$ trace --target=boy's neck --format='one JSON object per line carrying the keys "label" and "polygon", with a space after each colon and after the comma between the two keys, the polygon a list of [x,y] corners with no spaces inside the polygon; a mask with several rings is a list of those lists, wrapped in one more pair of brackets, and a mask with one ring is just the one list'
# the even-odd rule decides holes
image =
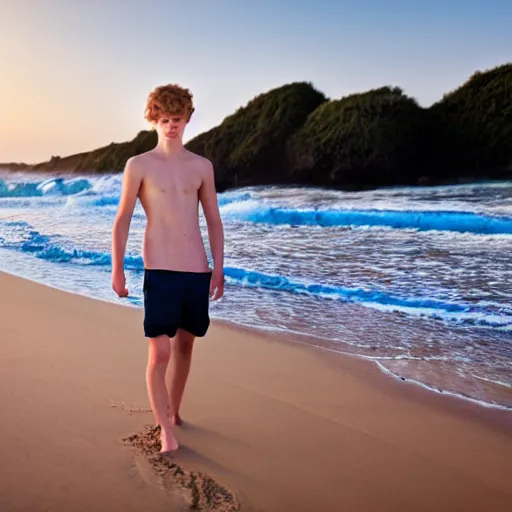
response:
{"label": "boy's neck", "polygon": [[172,157],[184,151],[184,146],[181,140],[176,140],[172,141],[166,140],[160,140],[157,145],[158,151],[165,157]]}

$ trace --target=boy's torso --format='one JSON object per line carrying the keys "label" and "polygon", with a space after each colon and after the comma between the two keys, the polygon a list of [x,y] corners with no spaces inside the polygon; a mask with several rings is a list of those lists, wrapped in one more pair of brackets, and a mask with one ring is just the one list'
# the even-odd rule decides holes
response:
{"label": "boy's torso", "polygon": [[199,226],[199,191],[203,181],[204,163],[202,158],[187,151],[170,162],[160,160],[151,152],[141,155],[141,164],[143,171],[143,177],[139,194],[139,198],[147,217],[147,223],[144,237],[143,250],[144,267],[150,269],[162,269],[200,272],[209,271],[208,261]]}

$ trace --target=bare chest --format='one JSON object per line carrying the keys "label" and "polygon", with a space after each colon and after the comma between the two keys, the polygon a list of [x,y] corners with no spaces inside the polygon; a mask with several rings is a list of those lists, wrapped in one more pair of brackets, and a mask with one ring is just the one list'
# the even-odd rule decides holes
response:
{"label": "bare chest", "polygon": [[180,168],[155,169],[149,173],[144,181],[145,194],[155,200],[162,198],[176,199],[179,198],[196,198],[201,184],[200,174],[192,167],[184,166]]}

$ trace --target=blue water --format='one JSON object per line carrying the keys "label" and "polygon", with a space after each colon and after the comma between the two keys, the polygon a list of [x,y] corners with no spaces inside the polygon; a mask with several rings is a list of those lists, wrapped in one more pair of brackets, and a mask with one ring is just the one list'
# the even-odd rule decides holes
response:
{"label": "blue water", "polygon": [[[512,182],[442,187],[396,188],[354,193],[302,188],[254,187],[218,194],[226,238],[225,270],[227,283],[225,298],[210,307],[213,317],[254,327],[294,333],[297,340],[373,359],[390,373],[494,406],[512,407],[512,186]],[[0,269],[66,290],[135,307],[142,307],[141,248],[145,220],[141,206],[137,205],[131,227],[125,264],[130,295],[129,299],[118,299],[110,289],[110,249],[112,224],[119,199],[121,175],[64,177],[4,173],[0,175]],[[203,236],[209,251],[205,222],[200,218]]]}
{"label": "blue water", "polygon": [[254,207],[238,212],[238,220],[276,224],[294,225],[315,225],[324,227],[337,226],[386,226],[394,228],[412,228],[420,230],[435,230],[465,232],[480,234],[512,234],[512,218],[503,218],[466,212],[440,211],[426,211],[354,210],[341,211],[337,210],[322,210],[316,209],[304,210],[288,209],[276,207],[264,207],[255,204]]}

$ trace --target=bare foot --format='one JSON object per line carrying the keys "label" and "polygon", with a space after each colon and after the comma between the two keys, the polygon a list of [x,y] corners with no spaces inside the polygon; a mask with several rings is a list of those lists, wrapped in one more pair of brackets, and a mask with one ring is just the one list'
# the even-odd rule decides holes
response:
{"label": "bare foot", "polygon": [[167,431],[162,428],[160,438],[161,444],[161,448],[160,453],[164,453],[172,451],[176,451],[179,447],[178,443],[176,439],[171,430]]}
{"label": "bare foot", "polygon": [[182,420],[179,414],[174,414],[170,416],[170,421],[172,425],[178,426],[182,424]]}

